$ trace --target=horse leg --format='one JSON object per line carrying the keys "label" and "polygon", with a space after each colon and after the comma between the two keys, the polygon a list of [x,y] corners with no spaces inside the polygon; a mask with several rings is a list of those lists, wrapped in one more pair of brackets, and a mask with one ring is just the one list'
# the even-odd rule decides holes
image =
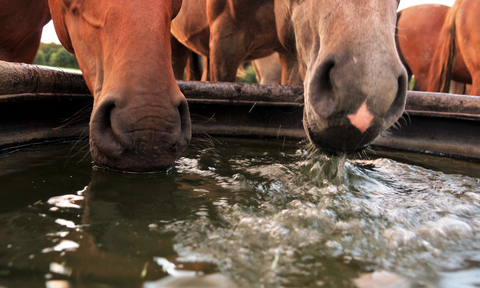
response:
{"label": "horse leg", "polygon": [[258,61],[255,60],[251,62],[251,63],[254,69],[257,81],[259,84],[263,84],[262,81],[264,78],[262,74],[262,70],[260,68],[258,64]]}
{"label": "horse leg", "polygon": [[221,25],[222,21],[220,21],[211,26],[210,47],[210,80],[216,82],[236,82],[236,78],[237,70],[244,60],[247,54],[244,48],[244,42],[240,33],[228,33],[231,31],[225,31]]}
{"label": "horse leg", "polygon": [[469,95],[473,95],[480,96],[480,70],[478,70],[474,72],[476,73],[472,73],[472,84],[471,89]]}
{"label": "horse leg", "polygon": [[203,71],[201,78],[201,81],[210,81],[210,62],[209,57],[207,57],[203,56],[203,61],[204,63],[203,68],[204,66]]}
{"label": "horse leg", "polygon": [[478,17],[478,13],[479,9],[477,5],[477,1],[462,1],[464,2],[457,1],[454,6],[458,3],[461,5],[458,9],[457,18],[455,29],[457,36],[457,48],[461,53],[466,66],[472,78],[472,86],[469,95],[475,95],[480,96],[480,34],[477,27],[480,27],[480,21]]}
{"label": "horse leg", "polygon": [[475,45],[466,46],[462,47],[462,51],[463,55],[469,55],[470,57],[465,59],[465,63],[470,73],[472,78],[472,82],[471,89],[466,88],[466,92],[470,95],[480,96],[480,42],[480,36],[477,43],[479,44]]}
{"label": "horse leg", "polygon": [[300,86],[303,85],[302,79],[299,75],[299,70],[298,63],[297,59],[293,55],[286,51],[284,52],[278,52],[279,54],[280,61],[282,65],[282,72],[281,85],[296,85]]}
{"label": "horse leg", "polygon": [[174,73],[175,79],[178,80],[182,80],[184,76],[185,67],[186,67],[188,59],[192,52],[185,46],[178,41],[173,35],[170,36],[172,55],[172,66]]}
{"label": "horse leg", "polygon": [[465,63],[470,74],[472,78],[472,83],[469,95],[473,95],[480,96],[480,32],[479,35],[471,35],[470,38],[465,39],[465,38],[461,39],[459,36],[459,42],[461,46],[462,53],[464,57]]}
{"label": "horse leg", "polygon": [[455,94],[465,94],[466,86],[466,84],[464,83],[459,82],[455,81],[451,81],[450,89],[450,93]]}
{"label": "horse leg", "polygon": [[196,53],[192,52],[191,52],[188,58],[188,59],[185,71],[186,79],[188,81],[200,81],[202,77],[204,68],[203,65],[202,56]]}
{"label": "horse leg", "polygon": [[[465,64],[472,78],[472,83],[470,92],[467,94],[480,96],[480,35],[476,37],[472,36],[469,38],[462,38],[466,36],[460,34],[464,31],[458,33],[459,35],[458,39],[461,50],[464,57]],[[478,43],[474,45],[472,43]]]}

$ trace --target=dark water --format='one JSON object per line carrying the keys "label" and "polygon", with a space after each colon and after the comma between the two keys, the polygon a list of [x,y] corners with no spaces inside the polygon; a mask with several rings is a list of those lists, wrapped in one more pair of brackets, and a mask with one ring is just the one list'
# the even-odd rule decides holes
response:
{"label": "dark water", "polygon": [[93,168],[87,153],[69,143],[40,146],[14,151],[5,151],[0,157],[0,287],[341,287],[461,287],[480,287],[480,179],[480,165],[456,160],[414,154],[377,152],[369,157],[405,158],[409,165],[386,158],[371,160],[348,160],[343,167],[341,160],[310,156],[295,143],[223,141],[205,141],[197,140],[170,171],[153,174],[122,174]]}

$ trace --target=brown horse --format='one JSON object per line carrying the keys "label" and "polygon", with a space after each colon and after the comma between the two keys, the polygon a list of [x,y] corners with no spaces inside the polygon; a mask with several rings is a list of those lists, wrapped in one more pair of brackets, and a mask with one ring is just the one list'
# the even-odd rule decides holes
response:
{"label": "brown horse", "polygon": [[439,36],[438,45],[435,51],[431,64],[429,72],[429,91],[449,92],[449,87],[455,61],[462,57],[471,76],[472,84],[470,95],[480,95],[480,19],[478,16],[480,13],[480,3],[476,0],[457,0],[446,16],[444,23]]}
{"label": "brown horse", "polygon": [[[414,90],[424,91],[428,91],[428,75],[433,56],[438,43],[440,32],[450,7],[437,4],[424,4],[410,7],[398,12],[397,23],[397,47],[401,58],[407,69],[409,76],[415,75],[415,81]],[[452,80],[463,83],[471,83],[471,76],[464,63],[463,57],[458,50],[452,69]]]}
{"label": "brown horse", "polygon": [[[220,0],[191,0],[184,2],[181,10],[176,18],[172,22],[172,34],[184,45],[193,51],[208,58],[209,80],[235,82],[238,67],[244,62],[265,57],[278,51],[282,64],[282,84],[302,84],[295,71],[297,66],[296,59],[283,48],[276,33],[274,11],[274,0],[234,0],[230,1]],[[179,59],[185,59],[178,51],[173,51],[173,57]]]}
{"label": "brown horse", "polygon": [[175,81],[171,63],[170,26],[171,20],[179,11],[182,0],[84,0],[80,1],[62,0],[49,0],[51,14],[59,39],[68,51],[75,54],[87,84],[94,97],[94,105],[90,122],[90,142],[91,154],[96,164],[120,170],[137,171],[148,171],[161,169],[170,166],[189,143],[191,136],[191,127],[188,106],[185,98]]}
{"label": "brown horse", "polygon": [[[182,44],[171,34],[171,47],[172,51],[175,51],[172,56],[172,64],[174,72],[175,79],[179,80],[194,81],[198,81],[202,80],[203,71],[204,73],[203,61],[202,56],[195,53],[186,47]],[[202,81],[206,81],[206,77],[205,79]]]}
{"label": "brown horse", "polygon": [[281,84],[281,79],[282,67],[280,62],[278,52],[271,55],[260,59],[253,60],[252,65],[255,71],[257,80],[259,84],[263,84],[276,85]]}
{"label": "brown horse", "polygon": [[357,151],[373,141],[381,133],[395,123],[403,113],[406,99],[407,79],[406,71],[399,58],[395,45],[395,32],[397,0],[323,0],[320,5],[316,0],[275,0],[275,12],[278,34],[283,46],[298,58],[300,74],[304,80],[304,126],[310,140],[321,150],[334,154],[340,154]]}
{"label": "brown horse", "polygon": [[0,39],[0,60],[12,62],[33,63],[39,47],[43,28],[51,19],[47,0],[39,0],[35,1],[29,0],[3,0],[0,5]]}

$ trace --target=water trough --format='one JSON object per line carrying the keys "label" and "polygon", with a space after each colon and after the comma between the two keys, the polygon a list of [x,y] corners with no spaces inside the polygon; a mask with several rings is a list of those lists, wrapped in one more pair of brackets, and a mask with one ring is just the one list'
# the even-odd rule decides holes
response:
{"label": "water trough", "polygon": [[[88,124],[93,101],[80,73],[42,67],[0,62],[0,151],[0,188],[0,287],[184,287],[387,287],[478,287],[480,260],[480,156],[478,145],[479,97],[426,93],[409,93],[407,110],[398,127],[387,132],[374,145],[378,154],[370,159],[329,159],[325,157],[310,157],[298,142],[305,137],[302,125],[302,88],[218,83],[178,82],[189,102],[195,136],[213,135],[216,141],[197,136],[178,160],[174,168],[159,173],[139,174],[118,173],[93,167],[88,156],[88,143],[76,139],[88,137]],[[379,155],[391,148],[402,150],[392,153],[410,155],[407,164]],[[460,159],[402,152],[406,150],[452,156]],[[421,166],[413,163],[420,157]],[[49,145],[30,145],[45,142]]]}
{"label": "water trough", "polygon": [[[9,63],[0,61],[0,148],[25,145],[36,142],[70,138],[88,137],[88,122],[93,100],[86,86],[81,73],[31,65]],[[287,139],[302,139],[306,137],[302,124],[303,100],[301,87],[226,83],[190,82],[178,81],[180,88],[188,100],[192,118],[194,135],[208,134],[212,136],[243,137]],[[379,148],[389,148],[469,159],[480,162],[480,97],[437,93],[429,93],[408,91],[406,111],[396,127],[392,128],[377,139],[373,146]]]}

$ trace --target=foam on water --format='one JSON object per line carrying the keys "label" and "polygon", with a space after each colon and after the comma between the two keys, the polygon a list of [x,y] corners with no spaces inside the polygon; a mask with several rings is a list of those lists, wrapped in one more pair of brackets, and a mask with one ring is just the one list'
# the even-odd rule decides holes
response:
{"label": "foam on water", "polygon": [[[172,170],[165,173],[140,175],[122,174],[92,169],[90,163],[66,165],[63,157],[42,156],[29,161],[30,165],[19,165],[17,159],[13,168],[0,177],[0,183],[5,191],[0,220],[0,285],[24,287],[57,281],[76,287],[87,283],[98,285],[104,283],[116,287],[139,287],[147,280],[146,287],[178,287],[179,283],[195,283],[209,288],[213,282],[219,287],[383,287],[408,288],[425,287],[478,287],[480,260],[480,179],[463,175],[449,174],[384,158],[373,160],[351,160],[306,156],[305,151],[267,145],[256,146],[230,142],[216,147],[191,147]],[[61,159],[60,168],[43,164],[48,159]],[[52,265],[69,271],[67,276],[51,269]],[[178,275],[190,278],[179,281]]]}
{"label": "foam on water", "polygon": [[[224,177],[213,175],[225,189],[240,194],[247,191],[260,199],[257,203],[237,201],[218,207],[217,213],[221,215],[222,225],[213,224],[208,218],[167,228],[177,233],[176,240],[183,244],[176,247],[179,254],[199,253],[212,256],[220,262],[223,269],[244,286],[258,284],[303,287],[319,285],[319,281],[327,287],[347,287],[363,273],[370,271],[387,271],[408,279],[408,285],[426,285],[422,287],[443,287],[442,281],[451,281],[444,277],[450,272],[473,268],[480,263],[472,259],[472,255],[480,255],[480,240],[477,236],[480,227],[479,182],[476,178],[447,174],[386,159],[367,161],[360,160],[346,162],[342,176],[338,176],[338,160],[321,159],[297,160],[291,163],[258,165],[255,160],[230,160],[232,169],[235,173],[233,177]],[[184,158],[178,168],[184,173],[197,173],[198,166],[189,166],[189,160]],[[332,269],[353,274],[338,278],[328,276]]]}

